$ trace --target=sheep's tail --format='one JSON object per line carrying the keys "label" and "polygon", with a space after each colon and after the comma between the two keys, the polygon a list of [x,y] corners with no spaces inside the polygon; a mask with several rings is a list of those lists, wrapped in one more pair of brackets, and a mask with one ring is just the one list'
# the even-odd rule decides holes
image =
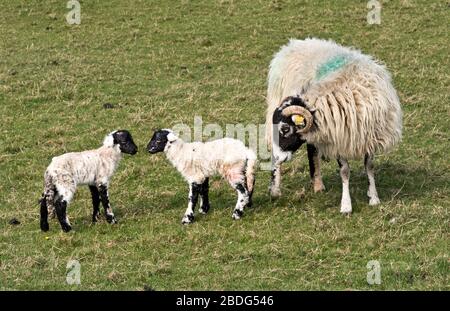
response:
{"label": "sheep's tail", "polygon": [[255,181],[255,174],[257,161],[257,157],[253,151],[249,150],[247,154],[246,165],[245,177],[246,179],[247,189],[249,193],[250,198],[251,197],[253,192]]}

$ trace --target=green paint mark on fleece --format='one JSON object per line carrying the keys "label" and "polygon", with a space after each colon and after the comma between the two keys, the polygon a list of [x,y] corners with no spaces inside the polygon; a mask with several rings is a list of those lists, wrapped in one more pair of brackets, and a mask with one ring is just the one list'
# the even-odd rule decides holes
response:
{"label": "green paint mark on fleece", "polygon": [[338,55],[331,58],[326,62],[320,65],[316,73],[316,79],[319,80],[323,78],[329,74],[339,69],[345,65],[349,62],[349,57],[346,55]]}

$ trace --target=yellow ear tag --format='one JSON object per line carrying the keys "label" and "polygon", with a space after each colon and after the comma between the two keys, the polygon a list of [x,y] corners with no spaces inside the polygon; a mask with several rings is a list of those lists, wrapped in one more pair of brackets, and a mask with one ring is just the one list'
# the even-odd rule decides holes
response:
{"label": "yellow ear tag", "polygon": [[292,117],[292,121],[293,121],[295,125],[302,125],[304,122],[304,117],[300,115],[293,115]]}

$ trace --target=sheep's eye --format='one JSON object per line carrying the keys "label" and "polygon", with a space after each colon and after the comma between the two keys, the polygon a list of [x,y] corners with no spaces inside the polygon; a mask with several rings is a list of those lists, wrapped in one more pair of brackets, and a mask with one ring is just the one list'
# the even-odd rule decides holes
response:
{"label": "sheep's eye", "polygon": [[161,140],[158,140],[155,142],[160,143],[161,143]]}

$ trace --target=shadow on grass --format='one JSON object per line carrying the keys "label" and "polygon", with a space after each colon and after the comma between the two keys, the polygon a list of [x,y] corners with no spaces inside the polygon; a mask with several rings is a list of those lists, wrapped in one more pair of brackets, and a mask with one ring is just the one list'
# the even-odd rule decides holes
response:
{"label": "shadow on grass", "polygon": [[[376,168],[375,177],[378,193],[382,204],[390,204],[401,200],[405,205],[425,198],[436,199],[441,193],[443,198],[449,183],[449,178],[444,171],[399,163],[387,162],[377,164]],[[368,198],[366,194],[368,187],[367,177],[363,169],[351,171],[350,184],[350,189],[354,212],[358,212],[363,208],[368,207]],[[336,169],[336,174],[330,176],[329,174],[324,176],[324,182],[327,188],[324,194],[331,195],[336,201],[335,206],[339,206],[342,186],[338,171]],[[325,206],[324,209],[329,208],[333,206]],[[315,194],[311,197],[315,200]]]}
{"label": "shadow on grass", "polygon": [[[378,192],[382,205],[388,205],[400,201],[405,205],[424,198],[437,199],[440,194],[444,200],[450,179],[444,170],[432,169],[399,163],[387,162],[381,162],[375,166],[375,178]],[[293,185],[292,178],[283,178],[282,187],[282,196],[277,199],[273,199],[266,193],[257,192],[254,200],[255,209],[266,207],[273,209],[289,205],[300,208],[307,205],[320,211],[326,211],[330,209],[339,209],[342,192],[342,184],[337,165],[335,169],[329,169],[323,171],[323,179],[326,189],[323,193],[314,193],[310,184],[309,176],[304,170],[299,171]],[[367,196],[368,184],[367,176],[363,168],[352,163],[350,179],[350,191],[352,200],[353,212],[357,213],[366,208],[373,208],[368,205],[369,200]],[[333,164],[325,164],[329,166]]]}

